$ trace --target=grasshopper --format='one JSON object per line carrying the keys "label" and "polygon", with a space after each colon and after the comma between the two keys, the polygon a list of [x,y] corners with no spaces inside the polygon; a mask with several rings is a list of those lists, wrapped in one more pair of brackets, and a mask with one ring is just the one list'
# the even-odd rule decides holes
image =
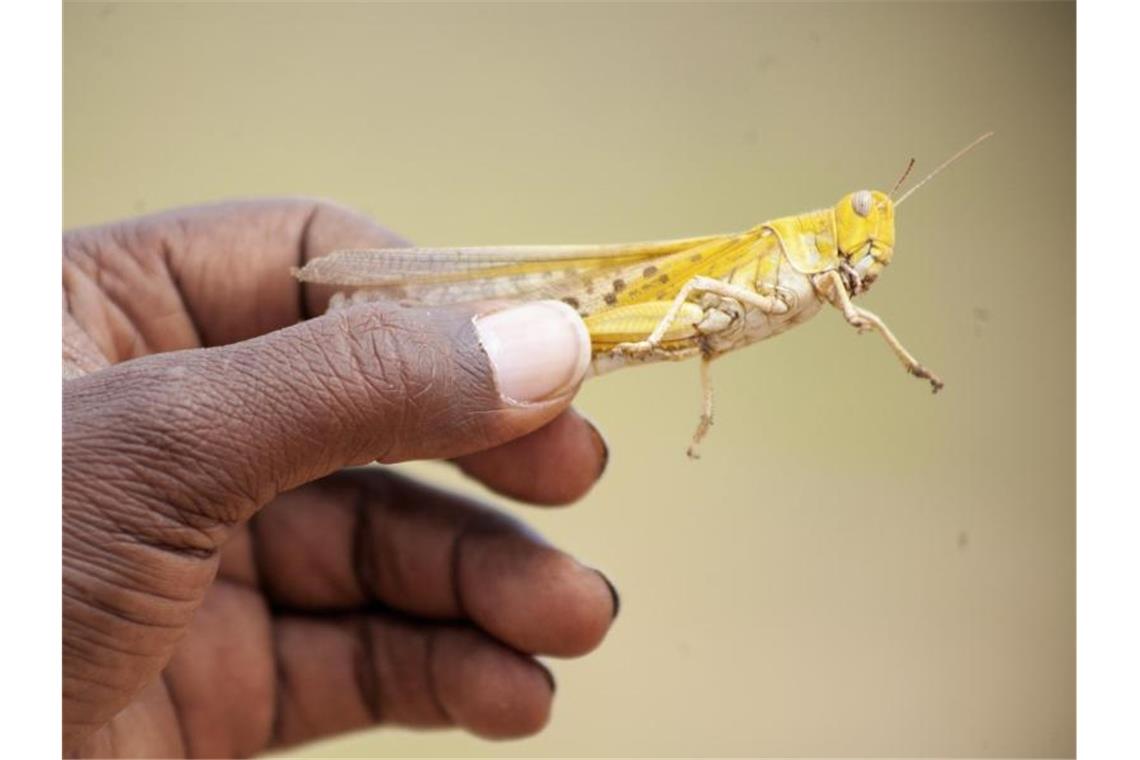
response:
{"label": "grasshopper", "polygon": [[560,299],[581,314],[591,338],[593,355],[588,377],[631,365],[699,357],[703,408],[687,454],[693,459],[713,420],[713,391],[708,367],[717,356],[783,332],[815,316],[826,304],[836,309],[857,332],[877,331],[909,373],[930,383],[933,393],[943,388],[942,379],[918,362],[877,315],[852,303],[868,290],[892,259],[895,243],[894,209],[937,174],[993,134],[986,133],[941,164],[899,198],[892,200],[915,164],[912,159],[890,193],[862,189],[844,196],[832,207],[767,221],[740,233],[631,244],[341,250],[316,259],[293,273],[302,281],[355,289],[355,293],[335,295],[330,308],[361,300],[395,300],[427,306],[505,299]]}

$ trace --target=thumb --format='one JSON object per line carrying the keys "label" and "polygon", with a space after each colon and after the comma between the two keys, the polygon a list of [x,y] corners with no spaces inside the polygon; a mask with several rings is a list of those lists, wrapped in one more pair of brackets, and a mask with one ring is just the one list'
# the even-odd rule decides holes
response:
{"label": "thumb", "polygon": [[448,309],[414,309],[367,303],[231,346],[160,354],[118,364],[63,383],[64,739],[72,747],[122,709],[165,666],[217,571],[221,547],[233,529],[279,492],[347,466],[379,459],[390,462],[422,457],[452,457],[502,443],[540,427],[566,408],[590,361],[589,338],[578,315],[563,303],[538,302],[487,314]]}
{"label": "thumb", "polygon": [[162,354],[120,364],[69,382],[65,394],[65,464],[81,468],[85,456],[104,466],[115,461],[117,446],[127,468],[153,481],[146,490],[167,510],[185,508],[198,519],[216,516],[223,525],[241,521],[278,493],[345,467],[379,460],[388,463],[420,458],[448,458],[495,446],[539,428],[567,407],[590,362],[590,339],[579,316],[565,304],[545,300],[481,314],[465,309],[411,308],[371,302],[338,311],[257,338],[219,348]]}

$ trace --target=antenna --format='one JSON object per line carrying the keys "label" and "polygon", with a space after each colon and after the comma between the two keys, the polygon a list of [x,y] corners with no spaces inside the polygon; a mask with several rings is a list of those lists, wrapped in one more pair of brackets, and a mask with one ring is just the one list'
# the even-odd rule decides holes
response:
{"label": "antenna", "polygon": [[899,205],[927,182],[944,169],[956,161],[982,142],[992,136],[995,133],[991,131],[984,134],[979,137],[938,166],[923,179],[913,186],[896,201],[894,201],[895,207]]}
{"label": "antenna", "polygon": [[902,174],[896,182],[887,196],[890,197],[898,190],[909,175],[915,164],[915,159],[911,158],[908,163]]}

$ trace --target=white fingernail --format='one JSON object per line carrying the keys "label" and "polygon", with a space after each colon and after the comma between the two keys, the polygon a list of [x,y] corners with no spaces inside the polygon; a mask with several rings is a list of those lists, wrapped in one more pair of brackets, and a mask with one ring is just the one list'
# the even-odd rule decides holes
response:
{"label": "white fingernail", "polygon": [[582,319],[572,307],[559,301],[541,301],[525,304],[477,317],[474,322],[478,336],[491,362],[500,394],[508,401],[525,403],[545,400],[576,386],[583,378],[591,358],[590,338]]}

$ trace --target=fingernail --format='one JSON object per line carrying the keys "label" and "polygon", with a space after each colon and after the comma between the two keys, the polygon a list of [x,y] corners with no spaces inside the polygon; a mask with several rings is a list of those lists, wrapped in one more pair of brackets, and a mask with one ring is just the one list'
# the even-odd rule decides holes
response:
{"label": "fingernail", "polygon": [[620,596],[615,586],[606,575],[599,570],[595,570],[605,583],[610,593],[612,600],[612,619],[616,619],[620,611],[621,605]]}
{"label": "fingernail", "polygon": [[540,661],[535,660],[536,664],[538,665],[548,681],[552,695],[557,692],[557,684],[554,676],[550,668]]}
{"label": "fingernail", "polygon": [[610,452],[608,444],[605,438],[595,424],[583,415],[583,419],[590,428],[594,444],[599,456],[600,464],[597,478],[601,478],[608,466],[610,456]]}
{"label": "fingernail", "polygon": [[474,321],[478,337],[491,362],[500,394],[508,401],[519,403],[538,402],[555,396],[578,384],[584,376],[591,358],[590,339],[582,319],[569,305],[556,301],[541,301],[521,305],[478,317]]}

